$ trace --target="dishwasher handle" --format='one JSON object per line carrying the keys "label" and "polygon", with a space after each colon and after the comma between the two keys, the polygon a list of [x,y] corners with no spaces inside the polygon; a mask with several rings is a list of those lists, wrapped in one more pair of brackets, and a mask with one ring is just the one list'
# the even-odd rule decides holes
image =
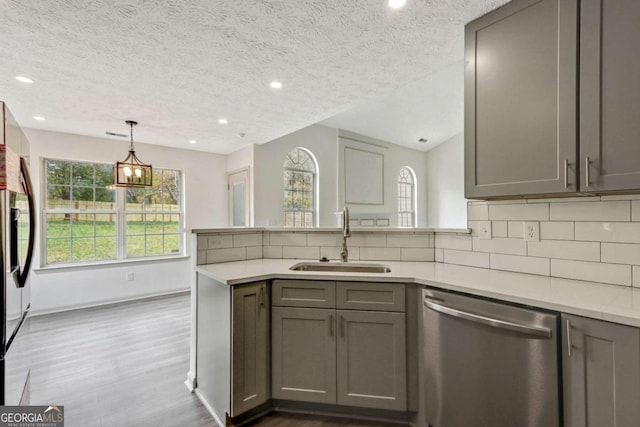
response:
{"label": "dishwasher handle", "polygon": [[551,338],[552,334],[551,329],[542,327],[524,325],[508,321],[488,317],[459,310],[429,301],[424,301],[424,305],[428,308],[437,312],[445,314],[462,319],[471,321],[493,327],[513,331],[544,338]]}

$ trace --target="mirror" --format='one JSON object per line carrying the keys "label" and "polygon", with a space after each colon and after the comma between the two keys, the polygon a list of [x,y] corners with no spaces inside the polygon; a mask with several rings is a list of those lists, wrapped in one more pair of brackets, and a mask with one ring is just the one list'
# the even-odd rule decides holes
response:
{"label": "mirror", "polygon": [[463,185],[463,64],[461,60],[418,81],[323,121],[264,144],[253,146],[254,222],[255,227],[305,226],[340,227],[340,212],[345,205],[350,208],[352,227],[466,227],[466,203]]}

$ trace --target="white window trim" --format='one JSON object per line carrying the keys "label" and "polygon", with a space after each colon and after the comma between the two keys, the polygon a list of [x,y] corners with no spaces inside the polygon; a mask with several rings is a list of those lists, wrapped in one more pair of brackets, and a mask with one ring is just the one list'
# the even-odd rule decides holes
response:
{"label": "white window trim", "polygon": [[[410,166],[402,166],[397,174],[396,185],[396,192],[398,189],[398,184],[403,183],[399,179],[400,172],[404,169],[408,171],[411,176],[412,180],[412,201],[413,211],[403,211],[397,210],[397,214],[411,214],[411,225],[408,227],[401,227],[404,228],[417,228],[418,207],[417,202],[417,180],[415,172]],[[398,193],[396,196],[396,204],[398,203],[399,195]],[[400,227],[400,224],[397,225]]]}

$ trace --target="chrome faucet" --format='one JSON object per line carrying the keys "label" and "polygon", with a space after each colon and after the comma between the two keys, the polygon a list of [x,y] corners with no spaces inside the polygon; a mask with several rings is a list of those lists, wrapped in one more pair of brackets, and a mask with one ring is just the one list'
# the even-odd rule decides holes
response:
{"label": "chrome faucet", "polygon": [[343,233],[342,246],[340,254],[341,258],[341,262],[345,263],[348,262],[348,257],[347,238],[350,237],[349,216],[349,209],[345,206],[342,212],[342,231]]}

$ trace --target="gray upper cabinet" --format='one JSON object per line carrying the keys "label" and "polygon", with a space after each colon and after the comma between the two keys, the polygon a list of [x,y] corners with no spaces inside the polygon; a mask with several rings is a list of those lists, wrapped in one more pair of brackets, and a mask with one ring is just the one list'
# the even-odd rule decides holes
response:
{"label": "gray upper cabinet", "polygon": [[232,377],[231,386],[232,390],[231,415],[236,416],[266,402],[270,399],[269,352],[269,337],[270,307],[268,291],[266,282],[233,287],[232,334]]}
{"label": "gray upper cabinet", "polygon": [[640,70],[640,58],[638,47],[640,43],[640,3],[636,0],[582,0],[580,18],[581,23],[580,46],[580,147],[582,172],[580,180],[584,183],[581,190],[587,192],[640,189],[640,86],[638,82]]}
{"label": "gray upper cabinet", "polygon": [[576,153],[576,101],[577,7],[576,0],[516,0],[466,25],[465,35],[465,194],[467,198],[484,198],[533,194],[568,193],[577,191],[575,175]]}
{"label": "gray upper cabinet", "polygon": [[640,329],[571,315],[563,315],[562,320],[564,329],[563,340],[564,406],[565,426],[570,427],[600,426],[621,427],[640,427]]}

